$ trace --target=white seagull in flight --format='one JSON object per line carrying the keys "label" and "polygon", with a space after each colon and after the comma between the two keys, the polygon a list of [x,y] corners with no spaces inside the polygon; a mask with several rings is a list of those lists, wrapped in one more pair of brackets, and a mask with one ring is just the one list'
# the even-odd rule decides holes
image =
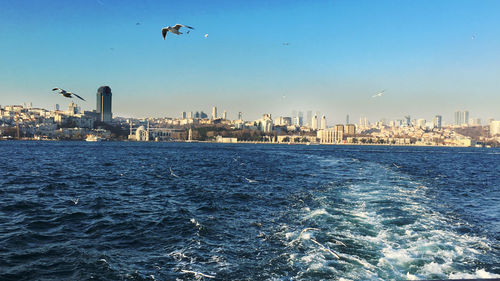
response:
{"label": "white seagull in flight", "polygon": [[63,89],[59,88],[55,87],[57,88],[53,88],[52,91],[57,91],[57,92],[65,97],[70,98],[72,98],[72,94],[73,95],[82,100],[85,101],[85,99],[84,99],[78,95],[74,93],[67,91]]}
{"label": "white seagull in flight", "polygon": [[179,33],[179,29],[182,27],[185,27],[190,29],[194,29],[194,28],[189,26],[180,24],[177,24],[173,26],[174,27],[169,26],[162,28],[162,34],[164,41],[168,32],[172,32],[171,33],[179,35],[184,33],[180,32]]}
{"label": "white seagull in flight", "polygon": [[382,91],[372,96],[372,98],[374,98],[382,96],[385,91],[386,90],[382,90]]}

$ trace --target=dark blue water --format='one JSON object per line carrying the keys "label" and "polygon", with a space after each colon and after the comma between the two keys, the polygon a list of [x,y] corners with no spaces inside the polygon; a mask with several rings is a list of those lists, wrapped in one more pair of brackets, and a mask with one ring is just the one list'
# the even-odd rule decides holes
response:
{"label": "dark blue water", "polygon": [[[0,280],[293,280],[387,280],[490,277],[500,277],[500,149],[343,146],[236,145],[169,143],[0,142]],[[190,272],[204,273],[205,277]]]}

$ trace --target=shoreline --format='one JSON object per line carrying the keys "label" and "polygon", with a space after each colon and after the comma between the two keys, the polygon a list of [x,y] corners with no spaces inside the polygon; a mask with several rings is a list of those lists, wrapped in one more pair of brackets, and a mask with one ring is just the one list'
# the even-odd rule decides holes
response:
{"label": "shoreline", "polygon": [[[203,143],[224,144],[264,144],[285,145],[322,146],[377,146],[400,147],[440,147],[463,148],[497,148],[490,146],[469,146],[447,145],[437,145],[415,144],[386,144],[370,143],[372,144],[364,143],[311,143],[273,142],[244,141],[240,141],[233,143],[226,142],[206,141],[200,141],[195,140],[191,141],[144,141],[144,143]],[[43,142],[47,141],[54,142],[62,141],[75,142],[122,142],[139,143],[143,143],[142,141],[118,140],[89,141],[83,139],[79,140],[65,140],[43,139],[31,139],[27,138],[25,139],[0,139],[0,142],[5,141],[26,141]]]}

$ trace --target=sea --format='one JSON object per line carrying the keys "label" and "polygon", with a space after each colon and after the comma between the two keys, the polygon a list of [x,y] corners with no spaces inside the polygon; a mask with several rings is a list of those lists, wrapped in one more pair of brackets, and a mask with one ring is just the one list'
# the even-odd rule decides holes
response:
{"label": "sea", "polygon": [[0,280],[399,280],[500,278],[500,148],[482,148],[367,146],[343,146],[254,144],[23,141],[2,141],[0,145]]}

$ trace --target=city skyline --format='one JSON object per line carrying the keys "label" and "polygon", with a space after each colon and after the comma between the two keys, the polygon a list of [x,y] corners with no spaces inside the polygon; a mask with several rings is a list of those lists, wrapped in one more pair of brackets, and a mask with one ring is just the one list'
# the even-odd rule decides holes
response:
{"label": "city skyline", "polygon": [[[46,3],[31,1],[0,3],[0,28],[3,38],[0,48],[0,73],[4,80],[0,84],[1,104],[18,104],[25,101],[47,108],[66,102],[49,91],[58,85],[91,100],[98,86],[107,84],[114,90],[113,115],[127,117],[177,117],[180,112],[202,110],[208,113],[214,104],[232,120],[241,111],[248,120],[260,118],[265,112],[277,116],[290,116],[291,110],[320,112],[327,117],[328,124],[343,123],[348,113],[354,122],[365,116],[370,120],[396,120],[408,115],[430,120],[440,114],[444,123],[453,123],[454,112],[468,110],[473,118],[500,119],[497,107],[500,102],[498,75],[500,32],[494,27],[500,25],[500,3],[493,1],[428,1],[414,2],[392,1],[341,1],[314,3],[299,1],[288,3],[257,1],[250,3],[236,3],[221,1],[209,5],[201,1],[179,4],[179,9],[171,10],[166,3],[151,1],[137,3],[130,1],[119,2],[102,0],[72,3],[57,1]],[[192,33],[162,40],[160,32],[162,26],[183,23],[196,27]],[[92,101],[77,103],[84,110],[94,110]],[[63,14],[78,15],[74,17],[53,17],[53,11]],[[371,97],[384,89],[384,96]]]}

